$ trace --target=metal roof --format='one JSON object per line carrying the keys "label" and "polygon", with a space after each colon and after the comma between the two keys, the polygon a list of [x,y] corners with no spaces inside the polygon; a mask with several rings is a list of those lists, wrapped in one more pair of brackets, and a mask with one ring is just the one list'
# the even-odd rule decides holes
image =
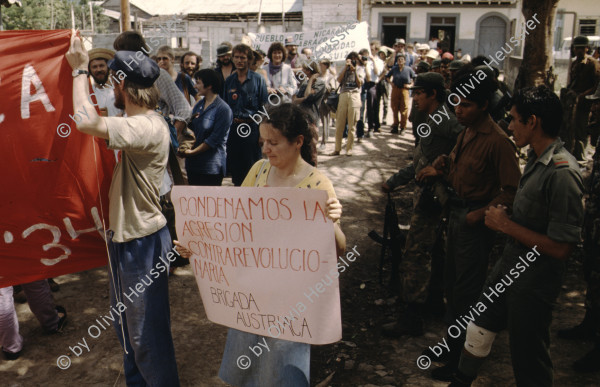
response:
{"label": "metal roof", "polygon": [[[174,0],[167,2],[163,0],[130,0],[130,4],[152,15],[193,14],[236,14],[253,13],[258,14],[261,0],[220,0],[216,1],[212,0]],[[284,12],[302,12],[303,0],[262,0],[262,13],[282,13],[282,7]]]}

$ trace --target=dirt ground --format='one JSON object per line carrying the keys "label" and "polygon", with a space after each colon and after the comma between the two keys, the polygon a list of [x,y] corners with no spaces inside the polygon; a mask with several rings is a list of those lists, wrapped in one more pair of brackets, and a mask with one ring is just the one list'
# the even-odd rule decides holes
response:
{"label": "dirt ground", "polygon": [[[332,181],[344,208],[342,227],[347,237],[348,249],[354,246],[361,255],[340,278],[343,331],[343,341],[330,345],[312,347],[311,385],[336,386],[443,386],[448,384],[433,381],[429,376],[430,371],[418,369],[416,362],[422,351],[444,337],[444,326],[440,321],[427,320],[425,336],[417,338],[386,339],[380,335],[381,326],[394,315],[393,294],[378,282],[379,246],[366,235],[373,228],[381,233],[386,198],[379,188],[382,181],[407,162],[413,148],[413,138],[408,129],[402,136],[389,134],[389,127],[384,127],[382,133],[356,144],[354,156],[319,157],[319,167]],[[0,360],[0,386],[125,386],[122,370],[122,354],[114,331],[110,327],[93,340],[88,334],[88,329],[100,315],[109,314],[107,267],[63,276],[56,279],[62,288],[54,296],[57,303],[66,307],[69,321],[61,335],[45,336],[26,304],[17,304],[21,333],[26,339],[22,357],[16,361]],[[170,279],[171,319],[177,362],[182,386],[224,386],[217,375],[225,343],[226,329],[207,320],[193,275],[189,267],[181,268]],[[572,362],[593,347],[591,342],[569,342],[556,337],[556,330],[577,324],[582,319],[585,289],[580,259],[576,253],[570,262],[568,274],[553,318],[551,355],[555,366],[555,386],[600,386],[600,373],[580,375],[570,369]],[[490,356],[474,386],[514,386],[507,333],[498,336]],[[408,225],[414,185],[410,185],[394,194],[401,224]],[[78,356],[69,349],[85,337],[90,348]],[[57,365],[57,358],[66,354],[72,362],[69,368],[62,370]],[[327,154],[333,150],[332,137],[326,148],[320,152]],[[389,277],[389,264],[384,274]]]}

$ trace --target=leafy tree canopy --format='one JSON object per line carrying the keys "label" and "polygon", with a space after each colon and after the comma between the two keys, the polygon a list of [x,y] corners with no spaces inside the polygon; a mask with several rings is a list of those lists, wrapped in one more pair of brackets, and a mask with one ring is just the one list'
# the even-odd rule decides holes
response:
{"label": "leafy tree canopy", "polygon": [[[71,1],[67,0],[21,0],[22,7],[13,6],[9,8],[2,7],[2,17],[4,30],[28,30],[71,29],[71,17],[70,6],[73,5],[75,17],[75,28],[80,29],[91,30],[91,25],[88,0]],[[94,19],[94,32],[101,33],[107,32],[109,23],[109,18],[101,14],[103,10],[100,6],[93,6],[92,11]],[[85,29],[83,23],[83,18],[85,18]]]}

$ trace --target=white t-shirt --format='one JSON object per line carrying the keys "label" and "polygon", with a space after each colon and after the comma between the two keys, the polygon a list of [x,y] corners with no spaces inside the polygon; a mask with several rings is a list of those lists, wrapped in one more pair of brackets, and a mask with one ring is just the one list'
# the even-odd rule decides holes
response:
{"label": "white t-shirt", "polygon": [[107,87],[103,88],[93,83],[92,88],[98,104],[99,109],[106,108],[109,117],[114,117],[124,112],[120,109],[116,108],[114,104],[115,100],[113,88]]}
{"label": "white t-shirt", "polygon": [[376,57],[372,60],[369,58],[366,64],[366,72],[370,74],[370,77],[371,81],[377,83],[378,79],[378,78],[383,70],[384,66],[384,63],[380,58]]}
{"label": "white t-shirt", "polygon": [[169,156],[170,136],[167,124],[162,116],[157,113],[122,118],[118,117],[102,117],[107,126],[109,136],[108,149],[121,149],[121,159],[115,168],[109,194],[109,228],[114,232],[113,240],[120,243],[143,237],[156,232],[166,225],[166,220],[162,214],[159,198],[159,189],[162,184]]}

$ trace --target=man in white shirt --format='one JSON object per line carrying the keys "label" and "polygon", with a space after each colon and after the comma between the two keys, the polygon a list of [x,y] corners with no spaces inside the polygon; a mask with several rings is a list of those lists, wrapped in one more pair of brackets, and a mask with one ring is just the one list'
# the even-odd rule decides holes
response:
{"label": "man in white shirt", "polygon": [[105,139],[109,149],[120,149],[122,157],[115,168],[109,194],[109,229],[106,237],[109,249],[111,314],[116,332],[124,351],[124,371],[127,385],[146,386],[180,386],[179,381],[170,326],[170,313],[168,291],[168,264],[174,260],[170,235],[159,203],[159,190],[165,173],[170,147],[170,135],[167,123],[154,109],[161,95],[155,83],[161,73],[157,64],[148,57],[133,51],[118,51],[108,63],[114,82],[115,105],[125,111],[127,117],[100,117],[89,101],[87,78],[80,75],[87,74],[88,55],[79,38],[74,33],[66,57],[73,70],[73,111],[86,111],[87,115],[77,122],[77,129],[84,133]]}
{"label": "man in white shirt", "polygon": [[365,65],[366,72],[369,76],[370,80],[365,83],[364,88],[366,91],[367,116],[368,130],[365,137],[369,138],[372,132],[379,132],[380,125],[379,116],[379,111],[380,107],[379,100],[377,93],[377,85],[379,77],[384,70],[385,64],[376,53],[379,49],[377,42],[371,42],[371,49]]}
{"label": "man in white shirt", "polygon": [[107,62],[114,57],[114,51],[102,48],[96,48],[89,51],[89,62],[88,69],[90,77],[89,79],[92,93],[90,95],[92,103],[98,107],[102,116],[122,116],[123,111],[114,106],[114,93],[112,87],[106,87],[109,77],[109,71]]}

